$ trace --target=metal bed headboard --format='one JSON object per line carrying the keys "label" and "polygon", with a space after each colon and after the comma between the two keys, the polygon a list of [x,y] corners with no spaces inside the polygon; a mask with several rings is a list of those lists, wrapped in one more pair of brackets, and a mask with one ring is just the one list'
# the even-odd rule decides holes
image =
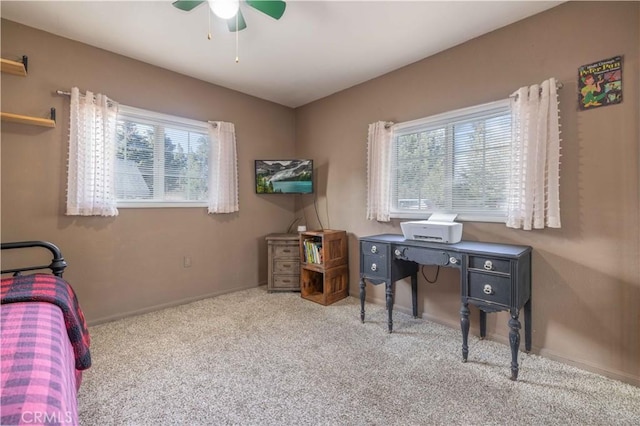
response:
{"label": "metal bed headboard", "polygon": [[67,266],[67,264],[63,257],[59,248],[52,243],[44,241],[25,241],[23,242],[17,242],[1,243],[1,250],[38,247],[45,248],[51,252],[52,256],[52,261],[49,265],[31,266],[19,268],[3,269],[0,274],[11,273],[15,276],[20,275],[21,272],[45,269],[50,269],[55,276],[62,277],[64,270]]}

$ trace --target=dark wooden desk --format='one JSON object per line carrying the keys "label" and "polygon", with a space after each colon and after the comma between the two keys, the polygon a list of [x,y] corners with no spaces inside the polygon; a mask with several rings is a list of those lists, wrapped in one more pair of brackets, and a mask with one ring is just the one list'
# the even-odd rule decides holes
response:
{"label": "dark wooden desk", "polygon": [[384,234],[360,238],[360,285],[361,321],[364,322],[365,312],[366,282],[376,285],[385,283],[389,333],[393,330],[392,312],[393,308],[393,283],[407,277],[411,278],[413,316],[417,318],[417,274],[419,265],[435,265],[460,269],[462,352],[463,363],[468,360],[469,308],[470,303],[478,307],[480,311],[480,334],[483,339],[486,334],[486,314],[501,311],[509,311],[511,317],[508,323],[510,329],[509,338],[512,356],[511,367],[511,380],[517,380],[518,372],[518,364],[517,360],[520,341],[520,331],[519,311],[524,307],[525,339],[525,348],[527,352],[531,350],[531,247],[525,246],[465,241],[454,244],[431,243],[404,239],[402,235]]}

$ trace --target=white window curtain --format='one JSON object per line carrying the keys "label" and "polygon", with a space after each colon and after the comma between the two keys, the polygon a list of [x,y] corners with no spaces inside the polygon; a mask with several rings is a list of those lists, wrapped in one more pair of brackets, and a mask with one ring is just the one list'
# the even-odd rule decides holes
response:
{"label": "white window curtain", "polygon": [[208,213],[230,213],[239,211],[238,192],[237,155],[236,145],[235,128],[233,123],[219,122],[214,122],[209,124],[210,147],[209,186]]}
{"label": "white window curtain", "polygon": [[368,134],[367,183],[368,181],[367,208],[366,216],[368,220],[375,220],[383,222],[390,222],[390,185],[391,151],[392,130],[388,122],[380,121],[369,125]]}
{"label": "white window curtain", "polygon": [[71,91],[70,110],[69,151],[67,185],[67,198],[66,215],[99,216],[117,216],[115,184],[115,138],[118,104],[101,94],[95,95],[88,91],[82,96],[75,86]]}
{"label": "white window curtain", "polygon": [[507,227],[528,230],[547,227],[560,228],[559,183],[560,144],[559,116],[556,80],[552,78],[539,84],[520,88],[511,96],[512,131],[513,135],[512,166],[509,189]]}

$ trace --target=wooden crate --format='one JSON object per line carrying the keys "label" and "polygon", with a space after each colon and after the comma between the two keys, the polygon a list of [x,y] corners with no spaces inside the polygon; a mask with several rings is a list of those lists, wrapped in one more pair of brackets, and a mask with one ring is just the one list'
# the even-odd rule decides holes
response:
{"label": "wooden crate", "polygon": [[[307,231],[300,234],[300,250],[301,262],[310,266],[314,265],[320,268],[328,269],[348,263],[348,244],[346,231],[332,230],[324,230],[320,231]],[[319,247],[319,257],[308,258],[308,247],[305,242],[310,242],[317,247]]]}
{"label": "wooden crate", "polygon": [[348,248],[346,231],[334,230],[323,230],[319,231],[307,231],[300,234],[300,259],[301,263],[300,276],[300,283],[301,297],[321,304],[326,306],[348,296]]}
{"label": "wooden crate", "polygon": [[313,269],[303,268],[301,272],[301,297],[326,306],[331,304],[348,296],[349,275],[348,270],[348,265],[342,265],[338,267],[327,269],[322,273]]}

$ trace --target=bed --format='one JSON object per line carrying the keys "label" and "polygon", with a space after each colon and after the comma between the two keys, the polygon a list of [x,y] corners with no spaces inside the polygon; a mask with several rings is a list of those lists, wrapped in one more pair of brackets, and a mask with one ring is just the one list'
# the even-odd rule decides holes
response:
{"label": "bed", "polygon": [[[78,424],[77,393],[81,383],[82,372],[91,366],[91,358],[89,349],[90,339],[84,316],[73,289],[62,277],[66,264],[58,247],[44,240],[1,244],[3,255],[7,250],[45,248],[53,255],[50,265],[18,267],[2,270],[0,319],[1,347],[1,390],[0,425],[38,424]],[[50,269],[50,273],[43,273],[43,269]]]}

